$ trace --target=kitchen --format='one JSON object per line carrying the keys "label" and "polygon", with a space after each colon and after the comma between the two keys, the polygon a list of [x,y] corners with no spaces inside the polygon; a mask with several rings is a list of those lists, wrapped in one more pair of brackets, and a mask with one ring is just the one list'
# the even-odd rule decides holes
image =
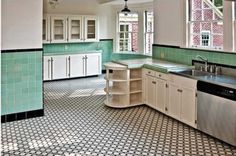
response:
{"label": "kitchen", "polygon": [[[58,0],[47,0],[34,2],[27,0],[20,2],[13,0],[3,0],[1,4],[1,71],[2,155],[9,155],[63,155],[67,154],[90,155],[218,155],[236,155],[235,142],[236,138],[235,117],[235,70],[236,62],[234,34],[234,1],[221,1],[220,6],[218,1],[206,0],[200,2],[196,0],[172,2],[171,0],[143,0],[135,1],[129,0],[125,6],[131,10],[132,14],[126,13],[116,14],[124,8],[125,1],[113,0],[88,1],[72,0],[68,1]],[[197,28],[200,19],[188,20],[188,2],[196,3],[197,9],[193,7],[193,18],[200,18],[204,21],[204,10],[213,11],[211,25],[203,24]]]}

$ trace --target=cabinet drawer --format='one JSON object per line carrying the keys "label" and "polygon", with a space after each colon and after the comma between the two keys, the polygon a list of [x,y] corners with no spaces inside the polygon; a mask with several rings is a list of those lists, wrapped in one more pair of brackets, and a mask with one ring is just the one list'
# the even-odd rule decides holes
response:
{"label": "cabinet drawer", "polygon": [[156,77],[161,78],[159,79],[167,80],[168,78],[167,74],[159,72],[156,72]]}
{"label": "cabinet drawer", "polygon": [[182,85],[186,87],[192,88],[196,88],[197,80],[185,77],[172,74],[170,74],[169,77],[170,82],[176,83]]}
{"label": "cabinet drawer", "polygon": [[144,72],[145,75],[156,76],[156,71],[151,70],[149,69],[145,69]]}

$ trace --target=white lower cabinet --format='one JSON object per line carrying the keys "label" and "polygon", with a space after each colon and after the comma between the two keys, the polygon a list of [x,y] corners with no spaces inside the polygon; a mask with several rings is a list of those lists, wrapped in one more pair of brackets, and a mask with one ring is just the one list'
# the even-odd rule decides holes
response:
{"label": "white lower cabinet", "polygon": [[181,109],[180,111],[181,105],[181,93],[179,91],[180,86],[177,84],[169,82],[169,86],[168,99],[168,104],[167,109],[169,116],[170,116],[176,119],[180,119],[180,117]]}
{"label": "white lower cabinet", "polygon": [[56,56],[52,57],[52,69],[51,67],[52,71],[51,69],[52,73],[52,79],[62,79],[67,78],[69,77],[67,73],[68,71],[68,66],[67,61],[68,57],[67,55],[64,55],[60,56]]}
{"label": "white lower cabinet", "polygon": [[193,127],[196,127],[196,100],[196,88],[197,80],[192,79],[175,75],[170,74],[169,88],[168,99],[168,103],[167,107],[168,111],[168,115],[185,123]]}
{"label": "white lower cabinet", "polygon": [[69,65],[70,77],[81,77],[85,75],[84,59],[84,55],[72,55],[74,56],[70,56],[69,59]]}
{"label": "white lower cabinet", "polygon": [[146,76],[146,82],[145,80],[146,84],[146,87],[147,85],[146,90],[146,97],[147,95],[146,100],[146,104],[147,104],[152,107],[155,108],[156,108],[156,82],[155,78],[150,76]]}
{"label": "white lower cabinet", "polygon": [[101,74],[101,55],[95,54],[89,54],[85,56],[86,60],[85,58],[86,64],[86,76],[96,75]]}
{"label": "white lower cabinet", "polygon": [[[144,69],[144,82],[145,86],[144,97],[144,102],[148,105],[164,113],[165,111],[167,91],[166,84],[167,84],[166,79],[162,79],[162,78],[158,72],[147,70],[145,71]],[[164,77],[166,77],[165,75]],[[163,73],[162,74],[163,76]]]}
{"label": "white lower cabinet", "polygon": [[143,86],[144,90],[143,95],[144,103],[155,109],[172,117],[191,126],[196,128],[196,87],[197,81],[193,79],[188,78],[171,74],[166,74],[147,69],[143,69]]}
{"label": "white lower cabinet", "polygon": [[165,112],[166,101],[167,93],[167,84],[166,80],[158,79],[157,78],[156,93],[156,101],[157,109],[162,112]]}
{"label": "white lower cabinet", "polygon": [[43,64],[44,68],[43,75],[44,73],[43,78],[45,80],[51,80],[51,75],[52,77],[51,72],[51,56],[44,56],[44,62],[43,60],[44,64],[44,66]]}
{"label": "white lower cabinet", "polygon": [[95,75],[100,75],[101,73],[101,54],[99,53],[95,53],[93,54],[81,54],[67,55],[49,56],[45,56],[44,59],[44,80],[64,79],[68,78],[79,77]]}

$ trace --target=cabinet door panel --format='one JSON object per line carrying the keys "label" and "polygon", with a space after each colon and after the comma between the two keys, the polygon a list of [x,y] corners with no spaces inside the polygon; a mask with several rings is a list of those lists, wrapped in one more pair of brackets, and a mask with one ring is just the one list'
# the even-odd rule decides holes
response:
{"label": "cabinet door panel", "polygon": [[168,114],[174,118],[179,119],[180,119],[181,105],[181,92],[177,91],[179,90],[179,85],[173,83],[169,83],[169,87],[168,102]]}
{"label": "cabinet door panel", "polygon": [[196,106],[196,93],[195,89],[187,88],[183,88],[182,97],[181,114],[181,121],[191,126],[195,127],[195,122],[196,114],[195,110]]}
{"label": "cabinet door panel", "polygon": [[71,42],[78,42],[83,41],[82,34],[83,36],[82,31],[82,17],[80,16],[72,16],[68,18],[68,41]]}
{"label": "cabinet door panel", "polygon": [[68,71],[67,56],[55,56],[53,57],[52,74],[52,79],[61,79],[68,78],[68,73],[67,75]]}
{"label": "cabinet door panel", "polygon": [[95,17],[85,17],[85,41],[97,41],[98,39],[98,27],[97,18]]}
{"label": "cabinet door panel", "polygon": [[70,67],[69,65],[70,71],[70,77],[78,77],[83,76],[85,75],[85,71],[84,67],[85,69],[84,60],[84,55],[72,55],[74,56],[70,56]]}
{"label": "cabinet door panel", "polygon": [[42,25],[42,37],[43,43],[50,43],[50,17],[45,15],[43,18]]}
{"label": "cabinet door panel", "polygon": [[152,76],[147,76],[147,93],[146,91],[147,95],[146,94],[147,99],[146,97],[147,103],[148,105],[154,108],[156,108],[156,87],[157,83],[155,79],[156,78],[150,77]]}
{"label": "cabinet door panel", "polygon": [[87,57],[85,65],[86,65],[86,75],[88,76],[93,75],[97,75],[101,74],[101,54],[97,53],[99,54],[88,54],[86,55]]}
{"label": "cabinet door panel", "polygon": [[157,86],[156,90],[157,94],[156,92],[157,99],[156,104],[157,102],[157,109],[162,112],[166,111],[165,110],[166,100],[167,96],[166,98],[166,82],[165,80],[157,79]]}
{"label": "cabinet door panel", "polygon": [[43,71],[44,77],[43,75],[44,80],[51,80],[51,57],[46,57],[45,55],[44,60],[44,73]]}
{"label": "cabinet door panel", "polygon": [[52,41],[50,42],[55,43],[60,43],[67,42],[67,25],[66,27],[67,22],[66,18],[62,16],[63,17],[56,16],[51,18],[51,37]]}

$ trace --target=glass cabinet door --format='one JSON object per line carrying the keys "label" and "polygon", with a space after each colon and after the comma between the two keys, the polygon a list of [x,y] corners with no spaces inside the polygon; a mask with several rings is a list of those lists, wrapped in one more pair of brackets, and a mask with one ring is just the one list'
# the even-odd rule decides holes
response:
{"label": "glass cabinet door", "polygon": [[52,17],[52,25],[51,32],[52,42],[56,43],[57,42],[65,42],[67,41],[66,34],[66,18],[62,17]]}
{"label": "glass cabinet door", "polygon": [[91,17],[85,17],[85,40],[90,41],[96,41],[98,39],[97,36],[97,19],[94,17],[95,18]]}
{"label": "glass cabinet door", "polygon": [[49,33],[50,27],[50,18],[46,16],[44,18],[43,16],[42,27],[42,39],[43,43],[50,43],[50,31]]}
{"label": "glass cabinet door", "polygon": [[74,42],[81,41],[83,40],[82,35],[82,19],[79,15],[78,17],[69,17],[68,19],[69,23],[68,27],[69,25],[68,40],[70,42]]}

